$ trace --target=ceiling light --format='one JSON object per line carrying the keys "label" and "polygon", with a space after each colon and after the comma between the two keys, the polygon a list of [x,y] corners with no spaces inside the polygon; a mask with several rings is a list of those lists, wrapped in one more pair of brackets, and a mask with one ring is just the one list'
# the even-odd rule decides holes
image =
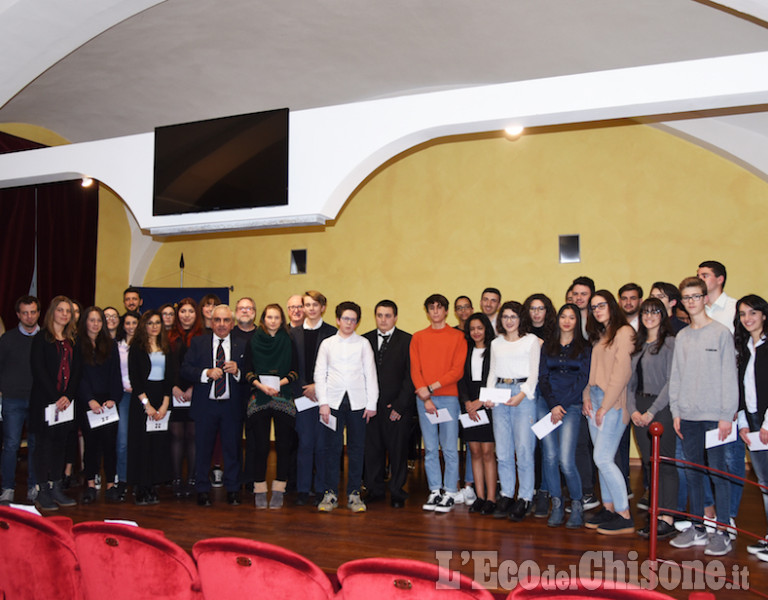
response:
{"label": "ceiling light", "polygon": [[93,183],[93,179],[89,177],[83,177],[81,182],[81,186],[85,188],[86,188],[90,187]]}
{"label": "ceiling light", "polygon": [[512,138],[516,138],[520,136],[524,131],[524,127],[521,125],[512,125],[505,128],[504,131],[507,136]]}

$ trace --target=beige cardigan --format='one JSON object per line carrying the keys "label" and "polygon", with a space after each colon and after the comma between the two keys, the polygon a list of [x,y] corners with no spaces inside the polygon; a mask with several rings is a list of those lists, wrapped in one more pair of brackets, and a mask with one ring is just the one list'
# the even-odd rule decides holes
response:
{"label": "beige cardigan", "polygon": [[604,336],[595,344],[592,351],[589,380],[583,396],[585,400],[590,399],[590,386],[597,385],[602,389],[605,395],[602,405],[606,410],[613,409],[623,409],[622,420],[626,425],[629,421],[629,416],[626,409],[627,395],[627,386],[631,377],[631,355],[634,349],[635,332],[631,326],[627,325],[621,327],[617,332],[611,345],[607,345]]}

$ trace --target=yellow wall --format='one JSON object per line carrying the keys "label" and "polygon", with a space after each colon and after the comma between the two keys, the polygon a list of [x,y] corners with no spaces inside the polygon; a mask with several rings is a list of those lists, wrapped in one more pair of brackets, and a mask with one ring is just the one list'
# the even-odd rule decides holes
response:
{"label": "yellow wall", "polygon": [[[756,176],[717,155],[652,127],[628,123],[611,123],[599,127],[544,129],[511,142],[495,134],[438,140],[409,151],[376,171],[353,195],[336,221],[326,227],[206,235],[169,239],[162,245],[145,279],[155,285],[174,285],[178,280],[178,257],[183,251],[186,263],[185,283],[191,286],[208,284],[234,285],[233,299],[251,294],[259,307],[274,300],[283,304],[290,294],[316,287],[328,296],[330,309],[341,300],[353,299],[364,307],[362,330],[373,328],[372,310],[376,301],[387,296],[399,302],[402,328],[412,331],[427,325],[421,306],[425,297],[435,291],[452,298],[465,292],[477,303],[481,290],[490,284],[499,287],[506,299],[523,300],[530,292],[545,291],[559,304],[571,279],[585,273],[613,291],[629,280],[647,288],[657,278],[677,283],[705,259],[719,259],[730,269],[727,290],[734,297],[749,292],[766,293],[766,262],[758,259],[762,245],[762,212],[768,204],[768,185]],[[582,263],[562,265],[558,261],[558,234],[581,234]],[[305,248],[308,253],[308,275],[288,275],[290,250]]]}

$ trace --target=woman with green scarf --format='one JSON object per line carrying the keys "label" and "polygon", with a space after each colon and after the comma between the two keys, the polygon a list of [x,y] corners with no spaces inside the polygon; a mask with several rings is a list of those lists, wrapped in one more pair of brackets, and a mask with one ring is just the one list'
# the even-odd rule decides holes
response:
{"label": "woman with green scarf", "polygon": [[[246,432],[246,454],[245,469],[246,481],[254,481],[255,507],[259,509],[278,509],[282,507],[290,465],[291,448],[294,434],[296,410],[289,384],[297,379],[297,357],[290,338],[282,308],[277,304],[268,304],[261,315],[259,325],[250,342],[246,378],[252,390],[247,407]],[[272,495],[268,505],[267,498],[266,468],[270,445],[270,430],[273,422],[277,455],[276,479],[272,483]]]}

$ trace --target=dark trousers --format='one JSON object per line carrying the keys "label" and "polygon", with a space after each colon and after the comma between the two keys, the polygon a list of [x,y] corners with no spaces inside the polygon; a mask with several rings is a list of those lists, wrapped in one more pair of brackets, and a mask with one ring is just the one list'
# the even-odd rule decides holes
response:
{"label": "dark trousers", "polygon": [[630,470],[630,427],[626,427],[623,434],[616,452],[615,461],[616,464],[622,472],[628,492],[630,491],[630,478],[629,480]]}
{"label": "dark trousers", "polygon": [[290,471],[290,464],[295,424],[295,418],[285,412],[268,408],[257,411],[246,420],[246,453],[244,474],[245,482],[262,482],[266,480],[267,462],[270,449],[270,426],[274,421],[275,437],[275,447],[277,455],[276,480],[281,481],[287,481]]}
{"label": "dark trousers", "polygon": [[322,430],[326,428],[319,422],[319,407],[305,410],[297,413],[295,426],[298,437],[297,462],[297,492],[302,493],[310,493],[312,486],[312,480],[313,464],[315,468],[315,480],[314,491],[320,493],[324,492],[325,478],[325,438]]}
{"label": "dark trousers", "polygon": [[196,464],[195,488],[197,492],[208,492],[211,488],[208,474],[218,434],[220,433],[224,472],[223,483],[228,492],[239,491],[240,486],[242,425],[239,408],[233,405],[234,400],[217,401],[206,399],[204,408],[199,411],[195,420]]}
{"label": "dark trousers", "polygon": [[593,460],[593,447],[589,431],[588,423],[586,417],[582,415],[580,424],[579,433],[576,449],[576,463],[577,469],[581,478],[583,494],[585,495],[594,493],[595,477],[595,466]]}
{"label": "dark trousers", "polygon": [[325,491],[330,491],[338,496],[341,461],[344,439],[344,427],[347,431],[347,455],[348,463],[347,494],[360,491],[362,478],[366,433],[366,423],[363,417],[364,409],[352,410],[346,394],[338,409],[331,409],[331,413],[337,420],[335,431],[323,425],[325,442],[325,457],[326,461],[325,470]]}
{"label": "dark trousers", "polygon": [[[677,506],[678,486],[678,470],[674,463],[661,462],[659,470],[659,486],[658,491],[659,507],[675,510]],[[653,421],[659,422],[665,430],[660,438],[660,455],[675,458],[676,442],[677,437],[673,425],[673,419],[669,407],[665,407],[655,415]],[[650,465],[652,442],[648,427],[638,427],[632,426],[644,466],[650,477],[651,469]],[[651,405],[656,397],[651,395],[636,395],[637,410],[643,415]]]}
{"label": "dark trousers", "polygon": [[92,429],[86,422],[81,428],[84,439],[84,475],[87,480],[93,480],[100,470],[103,457],[105,482],[110,483],[114,482],[117,460],[117,441],[118,423],[113,423]]}
{"label": "dark trousers", "polygon": [[371,496],[385,496],[385,476],[387,455],[389,456],[390,474],[389,487],[392,500],[405,500],[408,496],[403,488],[407,478],[408,445],[411,423],[411,414],[402,415],[398,421],[392,421],[389,416],[390,409],[385,408],[378,411],[376,416],[370,419],[365,432],[365,484]]}
{"label": "dark trousers", "polygon": [[48,481],[56,481],[61,480],[65,463],[65,449],[66,441],[71,432],[75,430],[73,422],[52,426],[43,425],[36,437],[36,446],[34,459],[37,481],[41,484]]}

